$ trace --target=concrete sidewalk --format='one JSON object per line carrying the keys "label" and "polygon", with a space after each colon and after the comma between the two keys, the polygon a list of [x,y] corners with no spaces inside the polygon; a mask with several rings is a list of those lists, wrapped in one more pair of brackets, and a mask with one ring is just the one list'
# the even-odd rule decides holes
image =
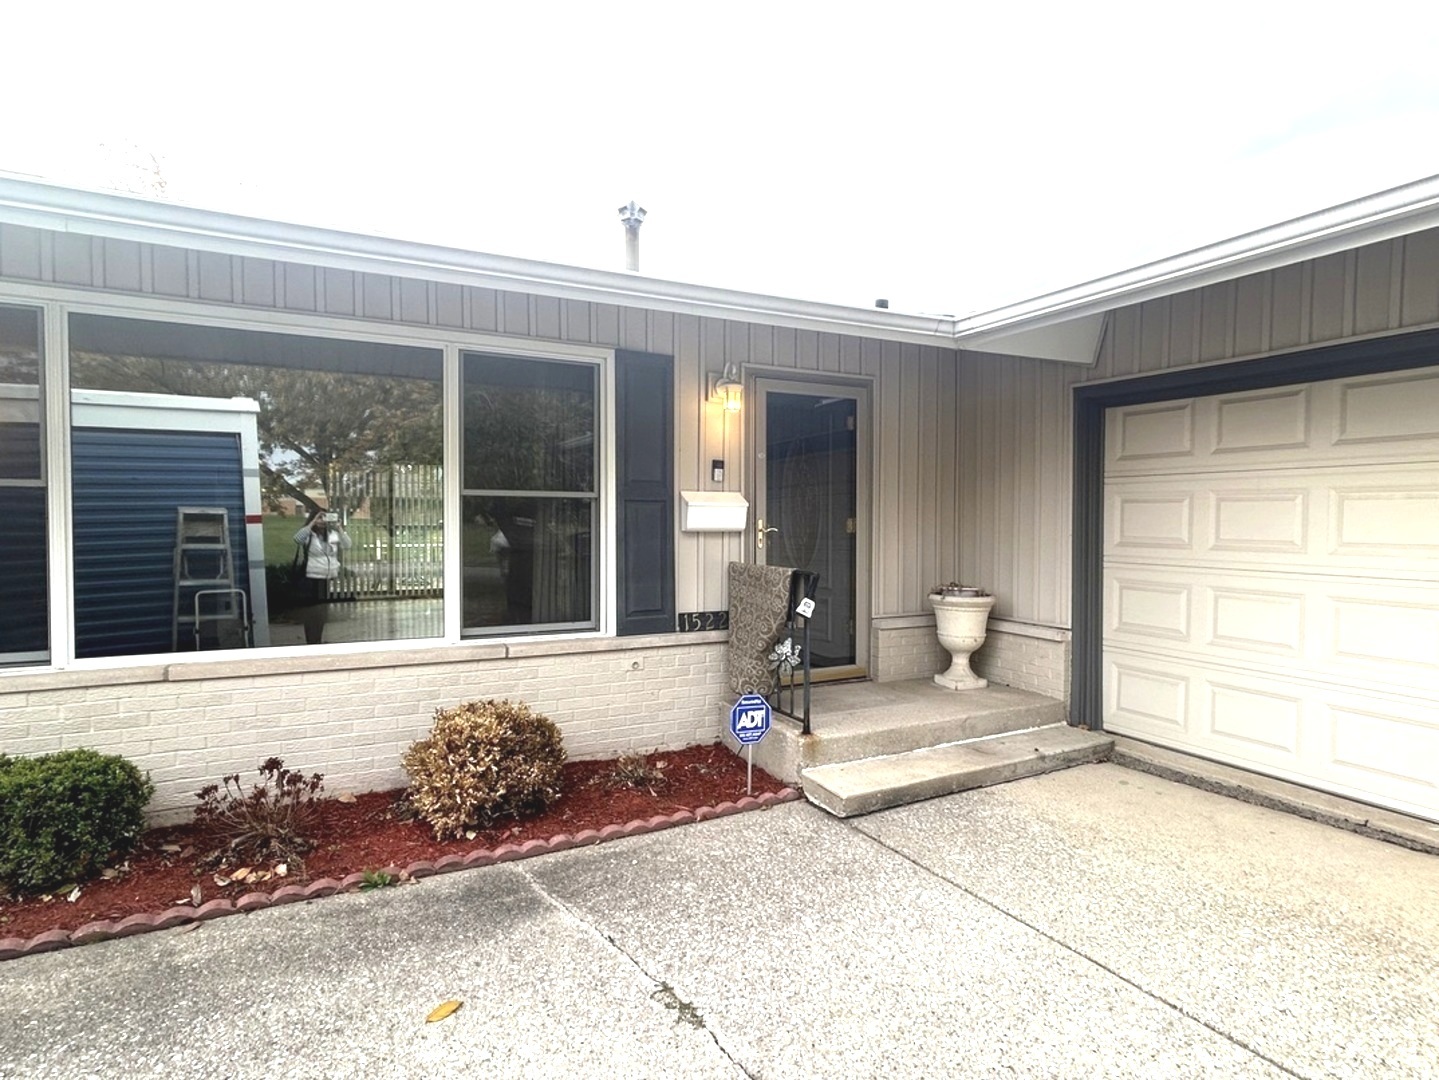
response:
{"label": "concrete sidewalk", "polygon": [[[559,1077],[1176,1076],[1433,1076],[1439,1048],[1439,859],[1109,765],[1093,765],[842,822],[801,803],[360,895],[348,895],[0,964],[0,1076],[328,1076],[366,1073]],[[426,1026],[424,1015],[448,997],[466,1002],[449,1020]]]}

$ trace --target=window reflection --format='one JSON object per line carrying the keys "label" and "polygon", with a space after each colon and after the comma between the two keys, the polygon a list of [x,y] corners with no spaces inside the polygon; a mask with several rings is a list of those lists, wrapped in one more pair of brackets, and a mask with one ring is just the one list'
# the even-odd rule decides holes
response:
{"label": "window reflection", "polygon": [[594,538],[598,505],[595,454],[597,370],[594,365],[469,354],[464,357],[463,540],[464,588],[463,625],[472,632],[507,627],[588,628],[596,627]]}
{"label": "window reflection", "polygon": [[40,313],[34,309],[0,306],[0,523],[0,613],[0,664],[39,663],[48,661],[48,615],[46,497],[42,466],[43,416],[40,382]]}
{"label": "window reflection", "polygon": [[[77,314],[71,317],[72,435],[77,655],[102,656],[246,645],[398,639],[442,635],[443,495],[439,352],[433,349]],[[187,510],[223,510],[232,572],[206,582],[181,570],[177,545]],[[305,564],[319,548],[299,539],[316,512],[323,515],[314,536],[321,546],[339,534],[337,569],[320,590]],[[224,626],[230,588],[243,595],[249,627]],[[331,549],[314,555],[317,570]]]}

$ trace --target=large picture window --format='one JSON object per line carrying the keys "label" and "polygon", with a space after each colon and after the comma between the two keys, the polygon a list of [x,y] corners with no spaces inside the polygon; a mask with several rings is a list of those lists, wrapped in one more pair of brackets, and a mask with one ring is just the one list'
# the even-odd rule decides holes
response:
{"label": "large picture window", "polygon": [[41,313],[35,309],[0,305],[0,523],[0,649],[0,664],[43,663],[49,658],[46,501],[43,461],[43,407],[41,379]]}
{"label": "large picture window", "polygon": [[595,538],[598,524],[597,440],[598,366],[592,364],[470,353],[463,355],[462,531],[464,580],[463,621],[466,633],[473,634],[509,629],[591,629],[597,627]]}
{"label": "large picture window", "polygon": [[443,629],[442,353],[434,348],[75,313],[70,319],[75,652],[81,658],[208,649],[439,637]]}

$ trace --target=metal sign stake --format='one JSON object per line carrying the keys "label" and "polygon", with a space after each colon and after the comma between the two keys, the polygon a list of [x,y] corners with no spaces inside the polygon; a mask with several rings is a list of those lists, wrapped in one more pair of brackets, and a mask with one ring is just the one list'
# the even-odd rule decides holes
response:
{"label": "metal sign stake", "polygon": [[744,746],[747,765],[746,795],[753,796],[753,747],[769,730],[772,719],[772,712],[769,703],[761,694],[745,694],[732,707],[730,715],[730,731],[738,743]]}

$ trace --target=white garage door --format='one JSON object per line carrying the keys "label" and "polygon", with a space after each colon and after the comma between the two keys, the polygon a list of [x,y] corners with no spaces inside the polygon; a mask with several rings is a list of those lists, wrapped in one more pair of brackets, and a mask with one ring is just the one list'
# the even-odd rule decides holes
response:
{"label": "white garage door", "polygon": [[1104,619],[1104,725],[1115,731],[1439,821],[1439,373],[1439,368],[1112,409],[1106,419]]}

